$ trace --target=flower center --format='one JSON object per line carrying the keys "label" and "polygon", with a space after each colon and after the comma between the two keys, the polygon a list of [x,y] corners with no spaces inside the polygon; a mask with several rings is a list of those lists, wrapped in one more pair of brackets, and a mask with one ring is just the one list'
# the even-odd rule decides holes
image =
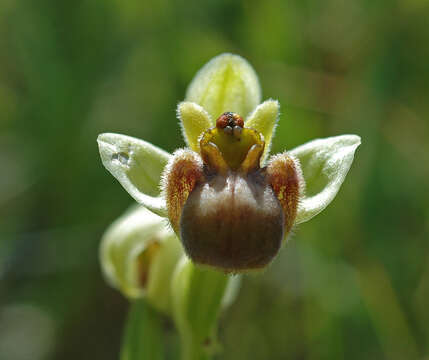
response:
{"label": "flower center", "polygon": [[259,169],[261,156],[263,152],[265,144],[262,134],[253,129],[244,127],[244,121],[240,115],[230,112],[226,112],[219,117],[216,122],[216,127],[210,129],[204,132],[200,141],[200,148],[202,157],[205,164],[218,173],[226,173],[230,170],[247,173],[251,171]]}

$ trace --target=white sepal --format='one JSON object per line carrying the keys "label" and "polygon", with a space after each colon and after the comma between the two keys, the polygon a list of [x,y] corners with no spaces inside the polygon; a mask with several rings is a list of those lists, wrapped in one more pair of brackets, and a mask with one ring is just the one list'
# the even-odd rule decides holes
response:
{"label": "white sepal", "polygon": [[295,223],[298,224],[309,220],[320,212],[334,199],[342,184],[350,168],[354,158],[355,151],[362,141],[358,135],[342,135],[328,138],[314,140],[300,146],[290,151],[289,153],[299,159],[303,173],[306,187],[306,191],[301,200],[299,205],[297,217]]}
{"label": "white sepal", "polygon": [[107,170],[116,178],[130,195],[138,202],[154,212],[162,216],[166,216],[166,208],[165,201],[159,194],[159,186],[162,172],[171,155],[159,148],[147,142],[131,137],[123,135],[110,133],[100,134],[97,140],[102,161]]}

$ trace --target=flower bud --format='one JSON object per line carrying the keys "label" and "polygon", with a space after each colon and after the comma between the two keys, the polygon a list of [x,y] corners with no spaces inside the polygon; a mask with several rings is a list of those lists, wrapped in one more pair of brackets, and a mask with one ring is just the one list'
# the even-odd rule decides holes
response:
{"label": "flower bud", "polygon": [[142,207],[135,207],[130,210],[110,226],[103,237],[100,250],[100,257],[103,274],[110,285],[119,290],[127,297],[132,299],[145,297],[155,308],[164,312],[169,312],[170,302],[170,281],[175,266],[182,254],[180,243],[173,232],[169,228],[164,219]]}

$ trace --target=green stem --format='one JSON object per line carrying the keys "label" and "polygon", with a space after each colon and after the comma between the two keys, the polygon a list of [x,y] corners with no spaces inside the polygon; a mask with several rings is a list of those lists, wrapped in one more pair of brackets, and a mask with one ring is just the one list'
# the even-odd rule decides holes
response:
{"label": "green stem", "polygon": [[211,356],[207,350],[198,340],[197,342],[194,338],[190,338],[184,339],[183,337],[182,342],[182,353],[181,360],[210,360]]}
{"label": "green stem", "polygon": [[120,355],[120,360],[163,360],[164,356],[162,336],[162,332],[161,315],[143,300],[136,300],[131,305],[127,320],[124,337],[122,343]]}
{"label": "green stem", "polygon": [[196,266],[189,261],[185,261],[180,267],[173,280],[173,299],[174,317],[176,325],[181,337],[182,345],[182,360],[209,360],[216,349],[215,335],[217,326],[217,321],[221,306],[222,301],[228,281],[228,276],[221,272],[206,268]]}

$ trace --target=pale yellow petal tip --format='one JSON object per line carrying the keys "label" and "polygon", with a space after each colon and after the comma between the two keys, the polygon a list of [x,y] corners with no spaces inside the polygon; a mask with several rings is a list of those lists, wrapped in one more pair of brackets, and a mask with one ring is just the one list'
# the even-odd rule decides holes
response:
{"label": "pale yellow petal tip", "polygon": [[[269,99],[258,105],[245,121],[245,125],[248,127],[254,127],[258,131],[262,133],[266,137],[271,136],[277,122],[280,110],[280,105],[278,101],[273,99]],[[266,131],[270,130],[271,132]]]}
{"label": "pale yellow petal tip", "polygon": [[245,123],[246,127],[252,128],[261,133],[264,137],[266,144],[263,156],[262,157],[262,162],[266,159],[269,153],[273,136],[274,136],[275,131],[279,116],[280,106],[279,102],[277,100],[269,99],[260,104],[256,108],[248,118]]}
{"label": "pale yellow petal tip", "polygon": [[244,117],[248,115],[261,101],[261,91],[258,78],[256,73],[250,64],[243,58],[237,55],[226,53],[218,56],[212,59],[199,70],[188,88],[186,96],[186,100],[197,103],[203,107],[215,119],[224,112],[231,111],[239,114]]}
{"label": "pale yellow petal tip", "polygon": [[199,152],[199,147],[198,140],[202,133],[212,126],[214,126],[209,114],[199,105],[195,103],[191,102],[182,102],[178,104],[177,113],[177,117],[179,118],[182,130],[183,135],[187,144],[194,151]]}

